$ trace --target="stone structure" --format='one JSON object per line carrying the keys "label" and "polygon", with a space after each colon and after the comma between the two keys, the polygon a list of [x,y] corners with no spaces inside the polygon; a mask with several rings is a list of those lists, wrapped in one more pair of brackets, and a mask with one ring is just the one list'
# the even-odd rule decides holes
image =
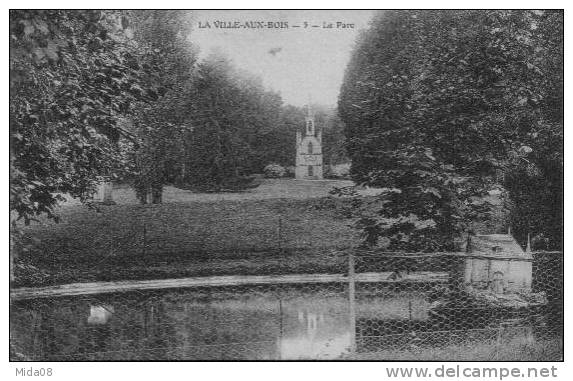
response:
{"label": "stone structure", "polygon": [[501,294],[509,292],[531,292],[532,274],[532,256],[530,252],[524,252],[510,233],[504,234],[476,235],[468,239],[467,250],[467,257],[465,261],[464,278],[464,285],[473,289],[488,289],[497,294]]}
{"label": "stone structure", "polygon": [[106,180],[102,180],[98,185],[97,191],[94,197],[94,201],[98,202],[105,205],[114,205],[115,203],[113,199],[113,182]]}
{"label": "stone structure", "polygon": [[322,144],[322,132],[316,130],[314,118],[309,105],[307,108],[307,115],[305,118],[305,125],[304,136],[298,129],[296,135],[296,160],[295,177],[296,179],[319,180],[323,179],[323,167]]}

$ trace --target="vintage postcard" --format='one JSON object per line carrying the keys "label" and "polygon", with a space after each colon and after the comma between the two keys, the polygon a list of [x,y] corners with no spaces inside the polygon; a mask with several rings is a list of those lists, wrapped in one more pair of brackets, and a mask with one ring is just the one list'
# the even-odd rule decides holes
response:
{"label": "vintage postcard", "polygon": [[[10,10],[10,362],[18,362],[15,376],[50,376],[54,370],[25,362],[126,361],[281,361],[286,360],[439,361],[563,361],[563,334],[564,12],[560,10]],[[475,369],[451,377],[492,377]]]}

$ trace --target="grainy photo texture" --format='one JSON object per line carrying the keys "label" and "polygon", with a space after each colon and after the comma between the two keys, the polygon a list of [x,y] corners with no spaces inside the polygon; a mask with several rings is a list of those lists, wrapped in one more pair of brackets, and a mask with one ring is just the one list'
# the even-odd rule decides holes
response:
{"label": "grainy photo texture", "polygon": [[395,10],[391,11],[225,10],[11,10],[10,19],[10,361],[223,360],[292,360],[561,361],[563,357],[563,16],[562,10]]}

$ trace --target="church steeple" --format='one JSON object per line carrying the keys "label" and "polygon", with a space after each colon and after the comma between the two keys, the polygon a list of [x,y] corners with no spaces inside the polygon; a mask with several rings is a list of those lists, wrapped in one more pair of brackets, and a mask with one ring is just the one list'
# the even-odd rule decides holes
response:
{"label": "church steeple", "polygon": [[310,136],[315,136],[315,128],[314,117],[312,114],[310,102],[307,106],[307,117],[306,115],[305,120],[306,128],[305,135]]}
{"label": "church steeple", "polygon": [[304,131],[302,134],[297,129],[296,140],[296,162],[295,177],[298,179],[323,179],[322,146],[322,135],[320,130],[316,131],[315,123],[310,101],[306,106],[306,111]]}

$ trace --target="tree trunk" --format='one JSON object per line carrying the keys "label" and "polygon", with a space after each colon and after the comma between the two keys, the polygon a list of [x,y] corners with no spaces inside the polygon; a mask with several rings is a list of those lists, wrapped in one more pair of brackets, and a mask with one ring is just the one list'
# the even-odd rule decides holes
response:
{"label": "tree trunk", "polygon": [[162,184],[157,184],[159,185],[154,185],[151,191],[152,201],[153,204],[158,204],[162,203]]}

